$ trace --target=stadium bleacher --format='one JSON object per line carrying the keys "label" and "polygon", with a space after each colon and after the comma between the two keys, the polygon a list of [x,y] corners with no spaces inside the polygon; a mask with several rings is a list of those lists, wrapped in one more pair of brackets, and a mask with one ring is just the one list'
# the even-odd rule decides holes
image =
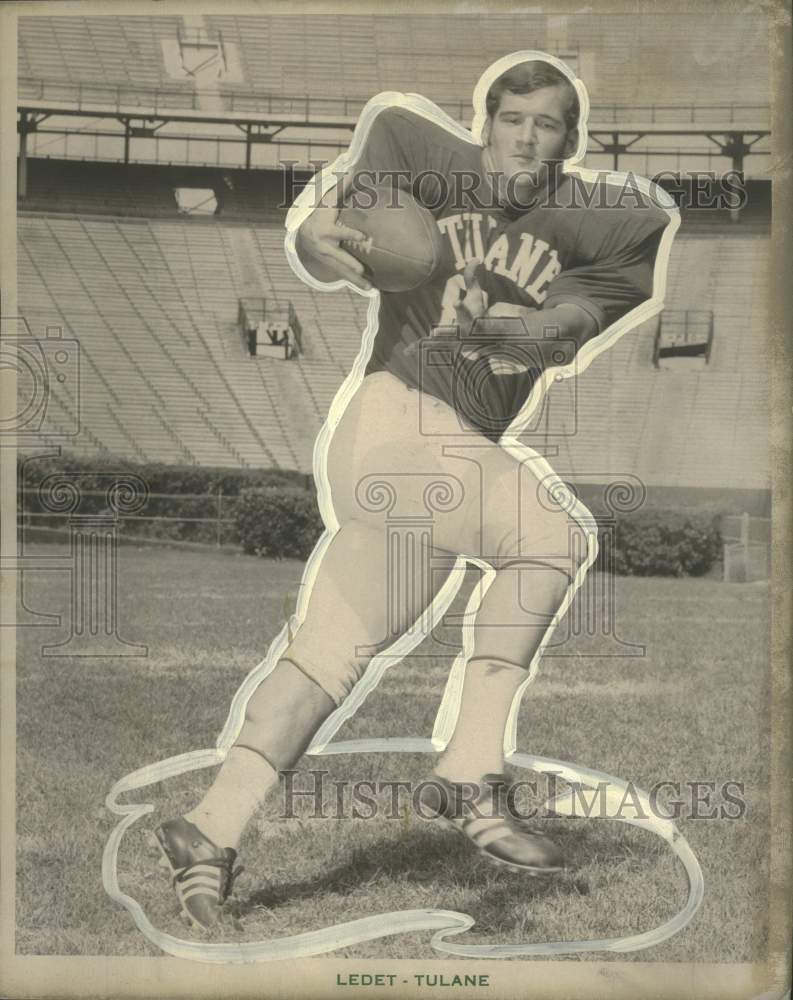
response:
{"label": "stadium bleacher", "polygon": [[[160,40],[165,37],[175,37],[182,18],[176,16],[160,15],[155,18],[142,16],[111,17],[103,16],[21,17],[19,23],[18,52],[20,77],[67,82],[127,85],[144,88],[179,84],[165,73]],[[192,89],[189,81],[184,89]]]}
{"label": "stadium bleacher", "polygon": [[[101,439],[108,427],[107,451],[154,460],[195,462],[206,465],[305,467],[305,456],[297,456],[257,364],[247,359],[235,327],[237,275],[223,249],[223,229],[174,223],[52,216],[20,219],[20,299],[32,325],[46,316],[48,326],[60,321],[69,335],[79,339],[82,356],[93,371],[102,373],[101,380],[92,380],[80,407],[85,426],[96,428]],[[109,425],[106,414],[111,409],[117,419]],[[129,436],[134,436],[136,449],[130,448]],[[117,424],[128,431],[125,439]]]}
{"label": "stadium bleacher", "polygon": [[[351,292],[319,293],[300,283],[283,253],[284,181],[275,171],[32,159],[28,163],[28,192],[20,207],[19,305],[38,335],[53,324],[80,341],[84,372],[82,397],[58,399],[52,426],[81,415],[82,431],[67,447],[90,454],[99,450],[140,459],[234,466],[310,469],[313,439],[360,347],[368,300]],[[687,121],[691,106],[725,105],[725,93],[746,106],[769,103],[764,39],[741,18],[722,17],[711,45],[702,47],[712,15],[696,12],[679,18],[657,15],[657,29],[680,50],[679,72],[670,73],[643,21],[600,13],[548,18],[534,13],[406,17],[329,15],[307,21],[295,17],[206,15],[204,24],[237,49],[245,81],[218,82],[218,89],[273,97],[366,98],[383,89],[416,90],[454,110],[467,105],[472,82],[493,59],[521,47],[558,52],[578,68],[596,106],[653,105],[656,113]],[[554,442],[561,449],[554,466],[567,473],[635,470],[647,483],[767,488],[767,377],[754,363],[766,354],[764,309],[770,208],[766,182],[761,181],[739,223],[724,213],[687,213],[670,260],[667,308],[713,310],[716,335],[709,364],[698,371],[660,371],[652,366],[655,320],[632,332],[594,362],[577,387],[577,433]],[[172,79],[166,70],[161,43],[179,31],[181,17],[20,17],[20,93],[42,81],[64,86],[122,87],[144,106],[156,87],[193,101],[196,81]],[[293,303],[303,329],[303,353],[289,362],[251,361],[236,324],[238,298],[247,294]],[[217,193],[218,213],[208,218],[180,218],[173,190],[179,186],[209,188]],[[741,65],[740,90],[735,87],[735,65]]]}
{"label": "stadium bleacher", "polygon": [[[680,17],[662,13],[637,18],[599,12],[550,19],[540,13],[422,14],[421,18],[387,15],[266,16],[206,15],[205,23],[238,49],[246,83],[219,81],[219,88],[282,96],[305,94],[320,97],[367,99],[381,90],[415,90],[442,104],[468,107],[473,81],[496,59],[516,49],[540,49],[568,58],[585,78],[593,104],[724,105],[726,94],[735,94],[735,66],[741,65],[741,104],[763,106],[770,101],[765,57],[767,42],[757,21],[754,29],[748,17],[719,11],[717,23],[708,11],[691,11]],[[164,16],[21,17],[19,21],[19,74],[22,79],[89,83],[190,92],[192,81],[175,79],[166,71],[161,39],[176,39],[181,18]],[[671,73],[667,54],[673,48],[680,54]],[[662,50],[655,43],[660,33],[667,41]],[[656,21],[655,30],[648,29],[648,18]]]}
{"label": "stadium bleacher", "polygon": [[[85,423],[108,451],[152,459],[309,469],[312,440],[360,346],[367,300],[350,292],[318,293],[299,282],[283,255],[283,229],[270,226],[249,227],[181,221],[20,216],[20,298],[32,322],[62,322],[70,335],[78,337],[86,362],[99,376],[81,402]],[[646,324],[594,361],[578,387],[578,431],[562,452],[570,471],[586,467],[639,469],[645,481],[679,485],[706,476],[714,486],[729,473],[738,486],[756,486],[766,463],[767,379],[755,364],[765,353],[764,292],[768,257],[768,238],[753,234],[714,240],[707,236],[678,237],[669,265],[669,308],[711,308],[717,331],[710,365],[700,372],[657,371],[652,365],[653,322]],[[292,301],[302,322],[305,353],[291,363],[251,362],[235,324],[238,297],[250,294]],[[725,421],[734,428],[730,437],[723,433]],[[716,462],[714,447],[726,449]]]}
{"label": "stadium bleacher", "polygon": [[[678,235],[669,263],[666,304],[669,309],[710,309],[714,315],[715,336],[709,365],[697,370],[654,370],[652,365],[653,323],[644,324],[595,361],[580,382],[580,424],[588,428],[603,422],[595,411],[599,399],[609,398],[611,411],[608,434],[615,439],[628,435],[632,441],[623,455],[645,482],[681,487],[694,482],[713,487],[728,481],[736,488],[758,488],[766,485],[768,458],[769,380],[763,364],[767,354],[767,292],[769,257],[768,233],[730,234],[721,237],[710,235]],[[601,431],[591,436],[591,456],[610,461]]]}

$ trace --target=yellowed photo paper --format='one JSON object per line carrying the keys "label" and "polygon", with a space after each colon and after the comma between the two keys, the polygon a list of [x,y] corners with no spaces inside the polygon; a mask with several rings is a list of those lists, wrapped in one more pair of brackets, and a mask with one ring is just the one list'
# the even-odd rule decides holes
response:
{"label": "yellowed photo paper", "polygon": [[789,589],[790,525],[790,6],[780,4],[412,5],[95,3],[7,3],[2,22],[1,318],[3,520],[1,986],[6,997],[762,998],[790,997]]}

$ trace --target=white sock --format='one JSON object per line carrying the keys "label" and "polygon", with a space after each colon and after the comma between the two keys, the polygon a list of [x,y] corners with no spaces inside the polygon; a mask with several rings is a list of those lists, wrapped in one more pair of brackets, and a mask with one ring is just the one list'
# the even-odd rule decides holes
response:
{"label": "white sock", "polygon": [[517,691],[526,678],[528,672],[523,667],[493,658],[477,658],[469,661],[466,667],[459,715],[452,738],[436,765],[435,773],[453,782],[478,782],[485,774],[502,773],[504,766],[503,743],[508,714]]}
{"label": "white sock", "polygon": [[218,846],[237,848],[243,832],[252,817],[278,782],[278,773],[260,754],[246,748],[233,746],[229,751],[213,783],[198,806],[183,817],[198,827],[202,833]]}

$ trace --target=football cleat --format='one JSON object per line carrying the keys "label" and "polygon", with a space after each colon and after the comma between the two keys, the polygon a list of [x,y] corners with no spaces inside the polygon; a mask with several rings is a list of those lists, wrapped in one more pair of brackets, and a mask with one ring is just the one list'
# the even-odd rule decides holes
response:
{"label": "football cleat", "polygon": [[181,817],[164,823],[155,830],[155,838],[162,855],[160,864],[170,870],[173,887],[179,901],[183,922],[208,930],[217,925],[222,917],[224,905],[232,890],[234,881],[243,869],[233,867],[238,853],[231,848],[220,848],[201,833],[195,825]]}
{"label": "football cleat", "polygon": [[478,786],[478,792],[471,797],[472,783],[453,783],[436,775],[422,789],[419,797],[424,815],[446,828],[461,832],[483,856],[493,863],[534,876],[555,873],[563,869],[563,857],[559,847],[539,830],[521,824],[504,809],[500,793],[508,781],[504,774],[490,774],[484,776]]}

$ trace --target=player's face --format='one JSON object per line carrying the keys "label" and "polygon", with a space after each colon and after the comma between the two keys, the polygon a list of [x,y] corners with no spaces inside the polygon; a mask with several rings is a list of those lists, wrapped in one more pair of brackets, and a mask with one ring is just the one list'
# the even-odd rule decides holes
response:
{"label": "player's face", "polygon": [[568,88],[560,85],[545,87],[527,94],[504,93],[498,107],[489,123],[489,130],[487,134],[491,168],[500,176],[500,184],[519,196],[544,185],[554,162],[559,162],[574,151],[577,139],[575,131],[569,132],[565,123],[565,114],[571,98]]}

